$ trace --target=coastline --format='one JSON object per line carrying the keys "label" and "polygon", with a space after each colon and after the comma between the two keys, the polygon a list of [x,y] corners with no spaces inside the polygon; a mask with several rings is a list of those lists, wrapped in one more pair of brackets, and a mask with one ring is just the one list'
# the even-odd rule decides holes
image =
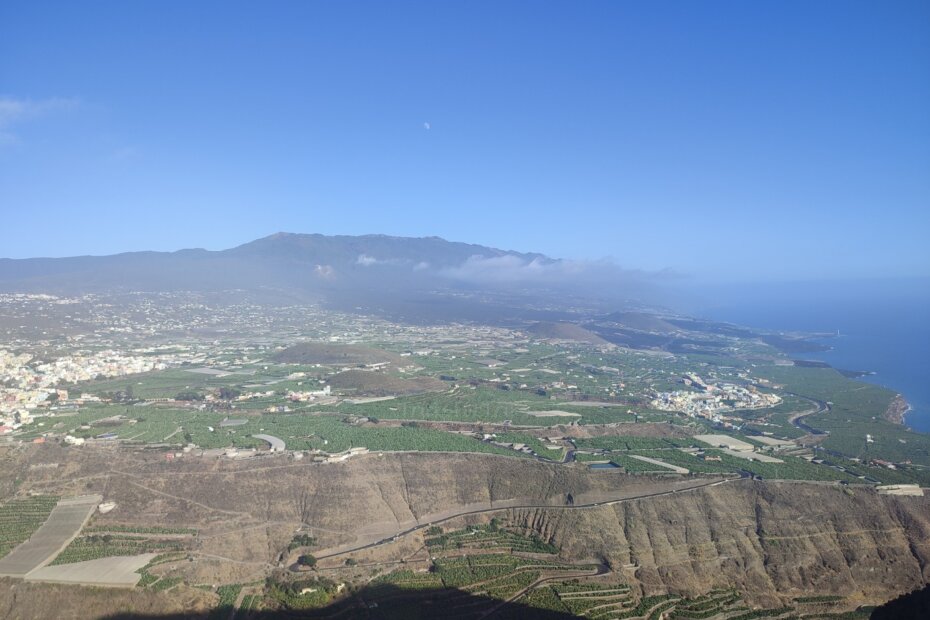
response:
{"label": "coastline", "polygon": [[893,423],[906,426],[906,415],[913,409],[910,405],[899,392],[893,399],[887,408],[882,417],[887,420]]}
{"label": "coastline", "polygon": [[930,343],[930,323],[926,319],[930,310],[930,298],[925,287],[882,289],[854,286],[850,284],[834,291],[811,290],[787,286],[780,297],[769,291],[755,295],[743,295],[745,299],[701,310],[702,314],[716,320],[752,327],[746,330],[791,333],[794,337],[825,335],[820,342],[828,350],[792,352],[785,354],[791,359],[826,362],[835,369],[848,370],[850,375],[868,372],[852,379],[885,387],[908,401],[909,409],[897,403],[885,417],[880,407],[877,416],[925,434],[930,434],[930,359],[926,352]]}

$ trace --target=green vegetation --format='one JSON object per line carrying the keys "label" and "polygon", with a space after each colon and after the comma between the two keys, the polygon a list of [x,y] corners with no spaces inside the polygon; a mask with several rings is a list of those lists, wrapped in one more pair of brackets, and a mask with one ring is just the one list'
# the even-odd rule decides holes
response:
{"label": "green vegetation", "polygon": [[625,436],[613,437],[580,438],[573,441],[578,449],[593,450],[628,451],[639,450],[670,449],[683,447],[702,446],[701,442],[687,438],[660,438]]}
{"label": "green vegetation", "polygon": [[286,583],[277,582],[270,578],[266,583],[266,595],[287,609],[294,610],[305,610],[319,608],[329,603],[336,590],[336,583],[324,578],[318,578],[302,579]]}
{"label": "green vegetation", "polygon": [[[814,401],[831,402],[831,410],[806,416],[803,423],[828,432],[822,444],[829,459],[845,459],[852,476],[841,475],[833,468],[792,462],[786,467],[728,460],[718,463],[680,463],[675,449],[695,445],[689,437],[596,437],[576,440],[579,450],[608,451],[606,457],[635,474],[661,470],[616,454],[634,452],[679,465],[698,473],[728,473],[744,470],[765,477],[826,480],[864,476],[880,482],[930,482],[930,436],[908,431],[881,418],[895,394],[887,389],[847,378],[830,368],[806,368],[771,364],[775,350],[763,343],[740,337],[704,347],[702,352],[680,351],[673,356],[657,356],[629,349],[597,350],[585,345],[526,342],[519,346],[486,344],[475,350],[452,338],[429,354],[408,357],[416,371],[393,368],[378,374],[402,381],[435,381],[443,376],[446,390],[370,402],[324,405],[286,401],[286,392],[319,389],[338,370],[333,366],[273,363],[273,348],[262,347],[259,356],[225,351],[207,358],[225,373],[192,372],[193,368],[178,368],[80,384],[80,390],[112,398],[114,402],[86,405],[51,418],[58,430],[88,439],[110,431],[123,442],[193,444],[206,448],[265,448],[254,436],[262,432],[282,438],[290,449],[317,449],[332,453],[361,445],[375,451],[453,451],[521,456],[517,452],[463,435],[415,424],[402,426],[352,422],[351,415],[380,421],[495,423],[511,422],[514,429],[496,433],[499,442],[524,444],[541,457],[561,461],[562,452],[546,448],[537,429],[568,423],[585,425],[639,422],[670,423],[710,430],[712,423],[648,408],[653,392],[682,389],[681,376],[694,371],[710,382],[755,383],[783,397],[776,407],[729,412],[745,421],[744,432],[764,432],[779,437],[799,437],[805,432],[789,423],[789,415],[817,408]],[[352,347],[375,357],[398,360],[397,354],[412,349],[411,343],[384,336],[383,341]],[[870,465],[876,458],[899,463],[897,471]],[[29,425],[21,436],[25,440],[48,430]],[[242,426],[219,426],[225,417],[246,419]],[[343,396],[353,396],[356,386],[332,386]],[[550,417],[529,414],[558,410],[567,414]],[[328,344],[310,346],[325,351],[338,346]],[[503,363],[492,367],[486,357]],[[240,395],[259,397],[239,401]],[[579,453],[578,460],[593,459]]]}
{"label": "green vegetation", "polygon": [[112,525],[98,525],[84,528],[83,532],[88,533],[119,533],[142,534],[191,535],[196,536],[198,533],[198,529],[178,527],[142,526]]}
{"label": "green vegetation", "polygon": [[152,590],[157,591],[162,591],[170,589],[183,582],[183,577],[163,577],[156,582],[151,587]]}
{"label": "green vegetation", "polygon": [[496,433],[495,441],[503,443],[523,444],[531,449],[537,455],[544,458],[560,461],[564,454],[564,450],[554,450],[547,448],[545,444],[535,436],[525,433],[514,432],[500,432]]}
{"label": "green vegetation", "polygon": [[[635,453],[688,469],[694,473],[711,474],[715,473],[734,474],[744,471],[769,479],[813,480],[818,481],[857,481],[854,477],[832,468],[810,463],[803,459],[796,457],[777,455],[784,463],[768,463],[732,456],[715,449],[707,449],[704,454],[719,457],[721,461],[710,461],[701,459],[697,454],[684,452],[677,450],[636,450]],[[621,454],[611,454],[606,457],[625,467],[630,466],[630,472],[645,471],[660,471],[660,467],[643,462],[636,463],[636,459],[630,459]]]}
{"label": "green vegetation", "polygon": [[783,608],[754,610],[734,616],[730,616],[729,620],[754,620],[760,618],[773,618],[795,611],[790,607],[785,607]]}
{"label": "green vegetation", "polygon": [[288,551],[292,551],[297,548],[315,546],[316,544],[316,539],[310,535],[304,534],[296,534],[288,544]]}
{"label": "green vegetation", "polygon": [[389,574],[380,576],[371,582],[373,586],[388,584],[406,590],[413,590],[436,589],[443,587],[442,579],[437,575],[433,573],[416,573],[407,569],[402,569]]}
{"label": "green vegetation", "polygon": [[56,565],[67,564],[108,557],[137,555],[147,553],[180,550],[182,546],[181,542],[174,540],[162,540],[137,536],[100,534],[90,534],[75,538],[54,560],[51,564]]}
{"label": "green vegetation", "polygon": [[446,587],[459,588],[479,582],[508,576],[515,572],[534,569],[547,570],[546,571],[579,569],[579,567],[548,561],[525,558],[503,554],[482,554],[455,558],[439,558],[434,561],[434,569]]}
{"label": "green vegetation", "polygon": [[663,617],[673,620],[703,620],[720,617],[749,619],[780,616],[795,611],[791,608],[749,610],[737,592],[732,590],[714,590],[702,596],[689,599],[671,595],[648,596],[635,600],[628,586],[573,580],[541,587],[527,593],[518,603],[537,609],[569,614],[594,620],[645,618],[656,620]]}
{"label": "green vegetation", "polygon": [[11,550],[29,538],[45,521],[59,500],[58,496],[35,496],[27,498],[11,500],[0,505],[0,557],[7,555]]}
{"label": "green vegetation", "polygon": [[465,529],[438,535],[426,539],[425,543],[432,553],[443,550],[460,549],[506,549],[512,552],[525,552],[554,554],[558,553],[558,548],[551,544],[543,541],[535,536],[525,536],[502,529],[493,524],[489,526],[471,526]]}
{"label": "green vegetation", "polygon": [[505,600],[534,583],[541,576],[539,571],[530,570],[517,572],[505,578],[497,579],[488,584],[481,584],[472,588],[471,591],[482,594],[494,599]]}
{"label": "green vegetation", "polygon": [[344,422],[342,416],[313,414],[266,414],[248,417],[246,425],[222,428],[219,423],[230,414],[151,407],[142,409],[96,406],[64,419],[75,436],[91,438],[103,432],[99,427],[80,428],[94,421],[121,413],[126,416],[139,416],[144,412],[142,419],[132,418],[116,428],[108,427],[107,431],[115,432],[120,439],[146,443],[172,442],[180,445],[189,441],[203,448],[223,448],[232,446],[242,448],[263,447],[267,444],[251,435],[265,433],[282,438],[291,449],[318,449],[334,453],[361,446],[367,447],[374,451],[434,451],[473,452],[517,456],[522,454],[468,436],[415,426],[389,427],[359,426]]}
{"label": "green vegetation", "polygon": [[141,577],[136,586],[143,587],[147,587],[158,581],[161,578],[146,571],[141,573]]}
{"label": "green vegetation", "polygon": [[868,463],[858,462],[835,455],[828,455],[818,454],[818,458],[823,458],[826,465],[835,465],[845,468],[853,475],[870,480],[877,481],[883,484],[899,484],[918,483],[925,486],[930,485],[930,469],[917,466],[898,466],[894,469],[879,465],[872,465]]}
{"label": "green vegetation", "polygon": [[[902,426],[886,421],[883,416],[895,396],[895,392],[879,386],[850,379],[830,368],[809,368],[772,366],[759,369],[759,374],[783,386],[786,391],[821,401],[832,403],[829,411],[808,416],[803,420],[807,425],[830,433],[823,443],[823,448],[865,460],[876,458],[898,462],[909,460],[930,467],[930,435],[912,432]],[[866,442],[866,434],[872,435],[873,443]]]}
{"label": "green vegetation", "polygon": [[[670,469],[657,465],[639,460],[626,455],[618,454],[612,454],[610,457],[611,462],[623,467],[626,472],[635,474],[642,473],[673,473]],[[652,458],[662,458],[657,456]]]}
{"label": "green vegetation", "polygon": [[184,553],[166,553],[157,556],[151,560],[143,567],[137,571],[142,576],[136,586],[143,587],[151,587],[157,591],[170,589],[183,581],[181,577],[176,577],[160,576],[152,574],[149,569],[156,565],[183,559]]}
{"label": "green vegetation", "polygon": [[521,604],[537,609],[562,613],[572,613],[570,609],[564,605],[562,601],[551,587],[542,587],[530,591],[525,597],[520,600]]}
{"label": "green vegetation", "polygon": [[241,612],[247,612],[258,609],[262,596],[254,594],[250,594],[244,596],[241,604],[239,610]]}
{"label": "green vegetation", "polygon": [[219,607],[231,607],[235,602],[238,595],[242,588],[242,584],[232,584],[218,587],[217,590],[217,594],[219,597]]}
{"label": "green vegetation", "polygon": [[225,620],[231,615],[240,592],[243,586],[242,584],[231,584],[221,586],[216,589],[216,593],[219,598],[217,605],[208,616],[209,620]]}
{"label": "green vegetation", "polygon": [[729,608],[740,600],[739,594],[734,591],[723,591],[717,590],[698,598],[685,601],[677,605],[671,616],[672,620],[701,620],[716,616]]}
{"label": "green vegetation", "polygon": [[195,391],[184,391],[175,395],[174,399],[178,401],[201,401],[205,399],[205,395]]}
{"label": "green vegetation", "polygon": [[[556,584],[549,587],[562,608],[569,613],[576,615],[594,617],[606,614],[620,613],[630,608],[634,602],[629,586],[623,585],[604,585],[588,583],[571,582],[567,584]],[[554,605],[554,601],[550,599],[547,603]]]}
{"label": "green vegetation", "polygon": [[836,595],[822,595],[818,596],[814,596],[798,597],[793,599],[795,603],[806,604],[836,603],[845,599],[845,597]]}

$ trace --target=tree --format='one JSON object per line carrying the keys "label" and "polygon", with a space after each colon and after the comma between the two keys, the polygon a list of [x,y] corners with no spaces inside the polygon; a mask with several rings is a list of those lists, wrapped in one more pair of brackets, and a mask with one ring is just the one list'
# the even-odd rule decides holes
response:
{"label": "tree", "polygon": [[308,554],[299,556],[297,562],[300,566],[304,566],[312,568],[316,565],[317,559],[311,554]]}
{"label": "tree", "polygon": [[175,400],[180,401],[201,401],[205,398],[203,395],[195,391],[184,391],[179,393],[175,396]]}
{"label": "tree", "polygon": [[227,387],[220,387],[218,394],[219,398],[225,400],[232,400],[236,398],[241,395],[240,391],[236,389]]}

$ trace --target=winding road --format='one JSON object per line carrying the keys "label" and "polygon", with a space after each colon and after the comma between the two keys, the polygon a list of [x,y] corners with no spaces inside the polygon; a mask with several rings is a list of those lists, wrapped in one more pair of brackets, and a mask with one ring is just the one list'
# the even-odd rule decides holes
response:
{"label": "winding road", "polygon": [[788,394],[807,401],[815,405],[815,408],[801,412],[796,413],[789,416],[789,422],[797,428],[806,432],[810,435],[817,436],[823,436],[829,433],[806,425],[801,419],[810,415],[821,413],[829,412],[831,408],[827,402],[819,400],[793,393],[787,392]]}

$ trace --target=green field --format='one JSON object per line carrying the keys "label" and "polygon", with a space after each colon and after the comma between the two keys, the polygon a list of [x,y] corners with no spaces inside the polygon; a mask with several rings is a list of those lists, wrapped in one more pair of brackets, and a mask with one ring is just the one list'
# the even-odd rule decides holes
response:
{"label": "green field", "polygon": [[[824,448],[865,460],[876,458],[898,462],[909,460],[917,464],[930,466],[930,435],[909,431],[903,426],[886,421],[882,417],[896,393],[883,387],[849,379],[832,369],[772,366],[759,369],[759,373],[784,386],[784,390],[818,400],[832,403],[830,411],[805,417],[804,422],[810,426],[830,433],[823,443]],[[866,434],[870,434],[875,443],[866,443]]]}
{"label": "green field", "polygon": [[[222,377],[189,371],[193,366],[83,383],[79,390],[107,397],[132,390],[133,399],[170,399],[186,391],[203,396],[224,387],[246,392],[272,392],[258,398],[230,403],[195,401],[188,403],[88,404],[76,412],[57,412],[26,426],[18,436],[26,440],[51,432],[91,439],[111,432],[120,441],[177,446],[192,443],[204,448],[263,447],[253,436],[262,432],[282,438],[290,449],[319,449],[330,453],[361,446],[378,451],[418,450],[492,453],[518,457],[518,453],[468,437],[415,425],[416,421],[509,425],[514,428],[497,434],[499,442],[527,444],[538,456],[558,461],[562,455],[546,448],[531,429],[576,424],[672,423],[696,430],[716,430],[713,423],[672,412],[650,410],[649,403],[655,391],[688,389],[682,383],[683,374],[698,373],[708,381],[744,384],[768,381],[762,391],[776,391],[784,401],[773,408],[732,411],[725,415],[745,433],[757,432],[797,439],[806,432],[788,422],[789,415],[816,407],[815,401],[831,402],[830,411],[805,417],[804,423],[828,433],[821,446],[835,458],[913,462],[895,472],[855,472],[877,480],[924,481],[930,480],[930,436],[912,432],[881,419],[895,393],[881,387],[849,379],[829,368],[805,368],[772,364],[774,349],[758,342],[727,339],[726,354],[649,354],[628,349],[598,350],[585,345],[525,343],[523,348],[489,343],[479,351],[466,348],[467,340],[446,339],[432,354],[410,356],[408,369],[391,369],[392,378],[443,377],[447,390],[355,404],[346,401],[325,405],[286,401],[286,391],[317,389],[339,368],[332,366],[267,363],[255,359],[224,369],[236,372]],[[620,436],[577,440],[580,450],[621,452],[668,449],[695,445],[688,439]],[[790,467],[773,468],[741,462],[684,464],[670,458],[698,473],[745,470],[764,476],[778,472],[806,479],[835,479],[834,471],[811,473],[811,466],[792,462]],[[226,350],[209,358],[216,368],[245,357]],[[400,428],[383,424],[348,424],[347,416],[408,423]],[[396,354],[410,349],[403,343],[384,338],[371,343]],[[220,427],[225,417],[247,419],[245,425]],[[528,414],[559,410],[573,415],[547,417]],[[488,358],[503,362],[494,368],[478,360]],[[293,372],[306,373],[304,378],[288,378]],[[630,471],[644,471],[627,460]]]}
{"label": "green field", "polygon": [[45,521],[59,500],[58,496],[36,496],[27,498],[10,500],[0,505],[0,557],[7,555],[12,549],[29,538]]}
{"label": "green field", "polygon": [[[520,453],[466,436],[422,427],[416,425],[393,427],[348,424],[341,415],[300,413],[250,415],[244,425],[224,428],[219,425],[227,417],[242,417],[242,414],[205,412],[172,408],[120,406],[89,406],[76,415],[59,418],[64,430],[78,437],[92,438],[105,433],[115,433],[119,440],[146,443],[167,443],[180,446],[191,442],[203,448],[263,447],[268,444],[251,436],[263,433],[282,438],[289,449],[319,449],[328,452],[340,452],[352,447],[367,447],[374,451],[445,451],[490,453],[511,456],[527,456]],[[127,417],[122,423],[97,426],[91,425],[95,421],[116,415]]]}
{"label": "green field", "polygon": [[624,451],[650,449],[673,449],[681,447],[702,446],[701,441],[685,438],[662,438],[622,436],[614,437],[579,438],[573,441],[578,449]]}
{"label": "green field", "polygon": [[558,548],[533,536],[526,536],[499,527],[495,524],[490,526],[471,526],[465,529],[446,533],[436,534],[426,539],[425,543],[432,554],[441,551],[459,549],[494,549],[507,550],[511,552],[526,552],[552,554],[558,553]]}
{"label": "green field", "polygon": [[98,534],[91,534],[77,537],[53,560],[52,565],[67,564],[108,557],[137,555],[145,553],[160,553],[180,550],[183,546],[182,542],[174,540],[161,540],[138,536]]}
{"label": "green field", "polygon": [[495,441],[503,443],[507,443],[524,444],[532,450],[539,456],[556,461],[561,461],[564,454],[564,450],[555,450],[547,448],[545,443],[534,436],[526,433],[514,432],[497,432]]}

